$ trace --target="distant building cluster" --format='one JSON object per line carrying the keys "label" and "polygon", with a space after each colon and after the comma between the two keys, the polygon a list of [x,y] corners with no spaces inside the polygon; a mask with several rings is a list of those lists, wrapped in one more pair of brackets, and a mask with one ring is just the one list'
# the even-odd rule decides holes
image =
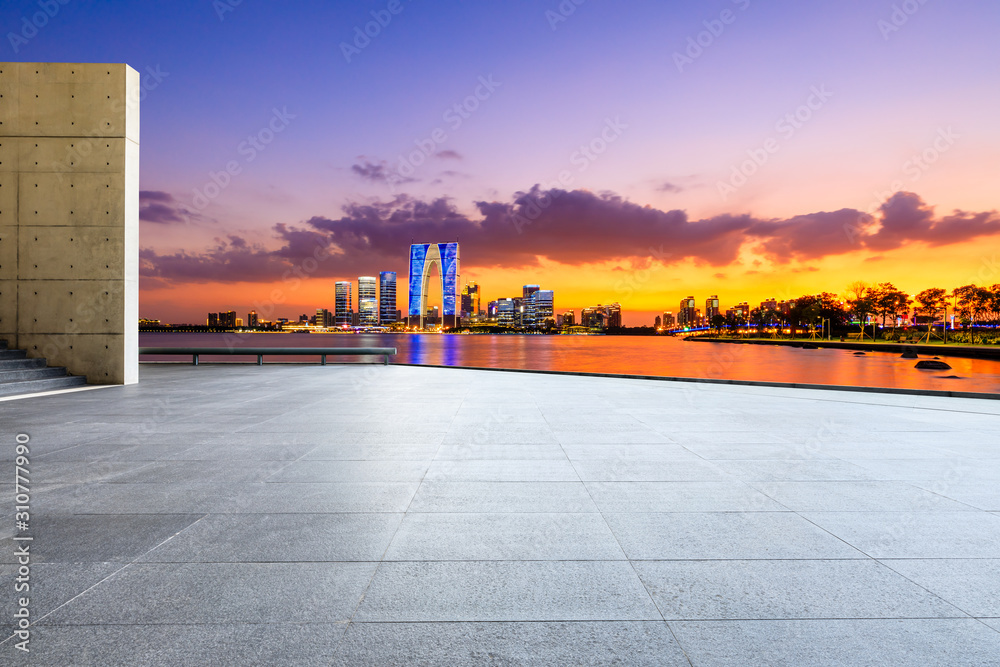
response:
{"label": "distant building cluster", "polygon": [[[622,327],[622,312],[619,302],[582,309],[578,318],[573,310],[556,313],[554,290],[543,289],[537,284],[524,285],[520,296],[496,299],[483,306],[482,289],[476,281],[468,281],[460,288],[459,243],[416,243],[410,246],[408,306],[405,316],[397,307],[397,273],[385,270],[376,276],[359,276],[356,287],[350,280],[335,281],[333,288],[333,308],[316,308],[315,314],[303,313],[295,320],[281,318],[271,321],[260,319],[255,311],[250,311],[245,319],[237,317],[235,311],[208,313],[205,328],[214,331],[248,330],[261,331],[368,330],[398,330],[451,329],[459,327],[501,329],[524,331],[583,333],[601,332]],[[442,306],[430,306],[427,302],[435,269],[441,284]],[[171,328],[155,320],[141,320],[144,331]],[[201,329],[201,325],[177,325],[175,329]]]}
{"label": "distant building cluster", "polygon": [[[661,315],[656,316],[654,323],[655,329],[662,330],[711,328],[725,322],[746,322],[750,318],[752,307],[745,301],[722,311],[718,295],[712,295],[705,300],[704,309],[698,307],[698,300],[693,296],[688,296],[681,300],[676,314],[672,311],[666,311]],[[795,301],[779,301],[772,298],[762,302],[759,307],[764,313],[788,314],[794,306]]]}

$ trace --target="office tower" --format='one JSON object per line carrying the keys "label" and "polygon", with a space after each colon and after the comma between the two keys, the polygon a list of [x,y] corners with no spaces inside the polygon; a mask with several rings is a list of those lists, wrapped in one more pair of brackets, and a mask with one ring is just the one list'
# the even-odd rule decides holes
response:
{"label": "office tower", "polygon": [[562,316],[562,326],[574,326],[575,322],[575,312],[571,310],[565,312]]}
{"label": "office tower", "polygon": [[336,317],[334,313],[324,308],[316,309],[315,323],[317,326],[328,327],[336,327]]}
{"label": "office tower", "polygon": [[442,286],[443,302],[443,327],[450,328],[456,326],[460,308],[459,291],[459,269],[460,263],[458,243],[425,243],[411,245],[409,263],[409,277],[408,288],[409,292],[408,309],[409,323],[423,328],[427,309],[427,297],[429,290],[430,272],[433,267],[437,266]]}
{"label": "office tower", "polygon": [[247,326],[250,328],[256,328],[259,324],[259,320],[258,315],[255,310],[251,310],[247,317]]}
{"label": "office tower", "polygon": [[335,285],[335,305],[336,325],[341,326],[345,325],[349,326],[353,324],[352,289],[352,283],[349,281],[338,281]]}
{"label": "office tower", "polygon": [[219,325],[219,316],[217,312],[213,313],[208,313],[207,326],[211,328],[217,328]]}
{"label": "office tower", "polygon": [[522,289],[522,300],[521,321],[520,326],[527,328],[535,328],[537,318],[535,296],[540,289],[539,285],[524,285]]}
{"label": "office tower", "polygon": [[705,322],[708,326],[711,324],[713,317],[720,314],[719,299],[717,295],[713,295],[706,300],[705,315]]}
{"label": "office tower", "polygon": [[218,313],[219,323],[219,327],[227,329],[232,329],[236,328],[236,315],[235,311],[227,311]]}
{"label": "office tower", "polygon": [[511,298],[504,298],[496,301],[497,307],[497,320],[499,325],[509,327],[516,327],[520,326],[521,315],[520,310],[522,306],[521,299]]}
{"label": "office tower", "polygon": [[676,322],[675,318],[672,312],[667,311],[663,313],[662,321],[664,328],[669,328],[675,326]]}
{"label": "office tower", "polygon": [[399,312],[396,306],[396,286],[397,276],[396,272],[385,271],[380,273],[379,278],[379,323],[383,325],[388,325],[398,322],[399,318]]}
{"label": "office tower", "polygon": [[480,286],[475,282],[469,282],[464,287],[461,294],[461,315],[463,318],[478,317],[480,313]]}
{"label": "office tower", "polygon": [[541,328],[555,324],[554,301],[554,290],[538,290],[532,294],[534,310],[533,314],[534,318],[534,327]]}
{"label": "office tower", "polygon": [[662,325],[662,319],[660,315],[655,316],[654,324],[654,328],[656,329],[660,329]]}
{"label": "office tower", "polygon": [[363,276],[358,278],[358,321],[361,326],[374,326],[378,325],[379,319],[378,280],[373,276]]}
{"label": "office tower", "polygon": [[684,327],[689,327],[694,326],[697,318],[696,302],[693,296],[688,296],[680,302],[678,314],[678,325]]}
{"label": "office tower", "polygon": [[487,320],[497,320],[498,316],[498,312],[499,302],[496,300],[488,302],[487,310]]}
{"label": "office tower", "polygon": [[606,324],[607,328],[622,328],[621,309],[620,303],[613,303],[605,306],[606,320]]}

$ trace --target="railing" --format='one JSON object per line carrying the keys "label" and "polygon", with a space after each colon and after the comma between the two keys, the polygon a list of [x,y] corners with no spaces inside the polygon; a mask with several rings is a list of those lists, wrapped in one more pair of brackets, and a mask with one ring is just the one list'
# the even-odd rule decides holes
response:
{"label": "railing", "polygon": [[384,365],[388,364],[389,356],[397,354],[397,348],[367,348],[359,347],[337,348],[307,347],[285,348],[247,348],[171,347],[167,348],[155,347],[139,347],[139,355],[170,355],[191,356],[193,365],[199,365],[199,356],[204,355],[257,356],[257,365],[263,365],[263,356],[320,356],[322,365],[326,365],[328,356],[384,356]]}

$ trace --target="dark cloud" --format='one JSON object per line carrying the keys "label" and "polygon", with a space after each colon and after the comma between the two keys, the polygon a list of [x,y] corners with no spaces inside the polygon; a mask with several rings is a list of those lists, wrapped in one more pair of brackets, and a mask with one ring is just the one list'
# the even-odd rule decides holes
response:
{"label": "dark cloud", "polygon": [[139,191],[139,215],[140,221],[158,224],[165,224],[184,223],[203,218],[197,212],[193,212],[167,192],[157,191]]}
{"label": "dark cloud", "polygon": [[403,178],[396,173],[389,170],[385,162],[374,163],[368,160],[362,158],[362,162],[355,164],[351,166],[351,171],[364,180],[377,183],[389,183],[390,179],[395,184],[416,182],[416,179],[410,178]]}
{"label": "dark cloud", "polygon": [[445,151],[440,151],[435,154],[436,157],[443,160],[446,159],[462,160],[465,158],[460,154],[453,150],[443,150]]}
{"label": "dark cloud", "polygon": [[671,193],[678,193],[683,191],[685,189],[680,186],[670,182],[664,182],[655,189],[660,192]]}
{"label": "dark cloud", "polygon": [[632,203],[614,194],[583,191],[543,190],[536,186],[529,191],[516,193],[510,201],[475,201],[476,215],[467,215],[446,198],[425,201],[402,194],[391,200],[348,204],[339,218],[314,217],[297,226],[278,224],[273,229],[280,246],[275,251],[234,236],[201,253],[158,255],[153,250],[143,250],[143,275],[188,282],[253,280],[263,282],[279,279],[297,267],[314,264],[317,250],[327,254],[311,275],[344,277],[370,274],[383,270],[404,270],[410,243],[460,241],[464,266],[516,268],[538,265],[542,258],[568,265],[624,260],[636,266],[657,262],[668,264],[690,261],[721,268],[734,262],[745,245],[764,253],[779,265],[864,249],[891,250],[916,241],[940,246],[1000,232],[1000,221],[996,213],[958,213],[938,220],[916,195],[900,192],[873,217],[852,209],[806,214],[787,219],[763,220],[746,215],[723,215],[692,221],[683,210],[665,211]]}

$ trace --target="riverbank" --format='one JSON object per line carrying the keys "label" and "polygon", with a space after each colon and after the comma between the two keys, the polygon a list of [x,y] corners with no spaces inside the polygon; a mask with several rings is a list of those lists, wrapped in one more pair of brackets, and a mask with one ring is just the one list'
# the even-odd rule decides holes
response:
{"label": "riverbank", "polygon": [[895,352],[902,353],[906,351],[915,352],[920,355],[937,356],[945,356],[980,359],[1000,360],[1000,347],[989,346],[930,344],[918,344],[878,341],[835,341],[800,339],[767,339],[704,337],[687,337],[685,341],[740,344],[769,345],[801,348],[805,345],[812,345],[818,348],[837,349],[860,351]]}

